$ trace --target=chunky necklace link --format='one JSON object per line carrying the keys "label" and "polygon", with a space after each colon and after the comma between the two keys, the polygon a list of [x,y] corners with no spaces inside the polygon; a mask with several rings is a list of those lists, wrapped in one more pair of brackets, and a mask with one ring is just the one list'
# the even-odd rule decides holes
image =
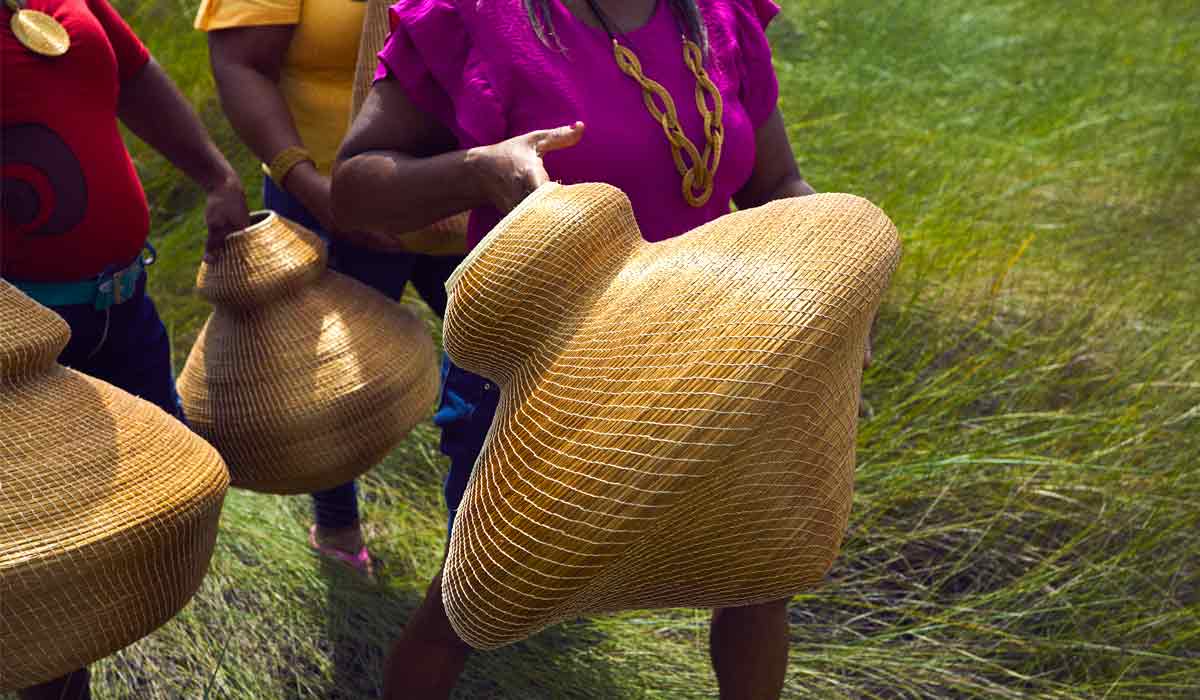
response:
{"label": "chunky necklace link", "polygon": [[[683,44],[684,60],[696,78],[695,97],[697,108],[704,121],[706,143],[703,155],[683,131],[673,99],[661,84],[646,76],[636,55],[613,39],[614,55],[619,68],[642,86],[644,104],[654,119],[660,123],[671,148],[673,159],[682,178],[682,195],[692,207],[700,207],[706,204],[712,194],[715,174],[719,166],[724,138],[722,97],[704,69],[702,50],[693,42],[684,37]],[[714,106],[710,109],[706,96],[712,100]]]}
{"label": "chunky necklace link", "polygon": [[661,84],[645,75],[639,59],[631,49],[619,43],[610,27],[607,19],[594,0],[588,0],[588,4],[612,40],[615,60],[619,69],[642,87],[644,104],[651,115],[662,127],[671,150],[676,167],[682,178],[682,195],[692,207],[703,207],[712,195],[715,175],[720,163],[724,137],[723,114],[723,102],[719,90],[709,77],[703,65],[703,52],[697,44],[683,36],[683,60],[695,77],[695,100],[698,111],[703,119],[706,144],[702,154],[683,131],[675,104],[670,94]]}

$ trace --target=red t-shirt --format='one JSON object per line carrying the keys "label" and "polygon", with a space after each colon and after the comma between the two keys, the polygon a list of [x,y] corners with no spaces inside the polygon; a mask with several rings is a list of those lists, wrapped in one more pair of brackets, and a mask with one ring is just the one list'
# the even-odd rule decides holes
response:
{"label": "red t-shirt", "polygon": [[149,60],[149,52],[107,0],[28,0],[25,7],[52,15],[67,29],[71,44],[67,54],[54,58],[37,55],[19,43],[10,29],[11,9],[0,9],[0,46],[3,62],[0,77],[0,144],[3,180],[1,192],[3,215],[0,237],[0,276],[27,281],[74,281],[96,276],[108,265],[129,263],[139,254],[149,231],[149,214],[145,195],[118,127],[117,108],[120,85],[138,73]]}

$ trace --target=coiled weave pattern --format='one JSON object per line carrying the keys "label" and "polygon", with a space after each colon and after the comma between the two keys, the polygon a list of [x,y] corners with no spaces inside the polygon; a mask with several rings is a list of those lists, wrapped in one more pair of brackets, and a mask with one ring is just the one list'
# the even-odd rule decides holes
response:
{"label": "coiled weave pattern", "polygon": [[476,648],[497,648],[580,612],[683,606],[724,607],[780,599],[817,584],[838,552],[851,505],[861,364],[871,322],[901,252],[894,225],[876,206],[849,194],[824,194],[780,201],[726,216],[679,237],[651,244],[642,239],[626,196],[608,185],[543,186],[504,219],[454,274],[444,334],[447,351],[459,366],[494,380],[502,389],[499,409],[456,519],[443,578],[444,605],[459,636]]}
{"label": "coiled weave pattern", "polygon": [[191,599],[207,570],[229,477],[217,451],[159,408],[106,383],[58,365],[56,359],[70,337],[66,322],[0,279],[0,691],[26,687],[52,679],[115,652],[166,622]]}
{"label": "coiled weave pattern", "polygon": [[369,470],[431,412],[438,390],[437,353],[428,329],[413,310],[348,277],[326,269],[326,247],[313,233],[273,213],[258,213],[259,221],[244,231],[230,236],[216,264],[202,265],[197,282],[200,291],[216,308],[200,333],[177,384],[191,426],[219,450],[229,466],[234,487],[279,494],[307,493],[340,485]]}

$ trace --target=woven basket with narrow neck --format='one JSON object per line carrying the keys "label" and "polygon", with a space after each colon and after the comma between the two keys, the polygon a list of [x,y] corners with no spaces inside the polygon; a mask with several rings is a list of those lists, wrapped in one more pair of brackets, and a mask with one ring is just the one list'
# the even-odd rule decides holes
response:
{"label": "woven basket with narrow neck", "polygon": [[275,214],[259,212],[252,227],[229,237],[215,265],[202,264],[198,278],[199,291],[216,307],[193,347],[177,385],[191,426],[219,450],[229,466],[235,487],[278,494],[308,493],[338,486],[366,472],[429,414],[438,390],[437,354],[428,329],[412,309],[347,276],[326,269],[326,247],[314,234]]}
{"label": "woven basket with narrow neck", "polygon": [[498,225],[453,276],[443,340],[456,364],[494,380],[502,389],[499,409],[455,520],[443,581],[444,606],[457,633],[472,646],[488,649],[516,641],[557,620],[584,612],[683,606],[726,607],[780,599],[816,584],[831,565],[846,529],[852,493],[861,363],[871,321],[899,257],[899,241],[890,219],[867,201],[850,195],[828,194],[785,200],[725,216],[677,238],[651,244],[642,239],[626,196],[608,185],[542,186]]}
{"label": "woven basket with narrow neck", "polygon": [[214,545],[221,506],[228,483],[228,473],[216,451],[159,408],[110,385],[56,364],[71,332],[61,318],[0,279],[0,691],[31,686],[59,676],[111,654],[162,625],[187,603],[205,575]]}

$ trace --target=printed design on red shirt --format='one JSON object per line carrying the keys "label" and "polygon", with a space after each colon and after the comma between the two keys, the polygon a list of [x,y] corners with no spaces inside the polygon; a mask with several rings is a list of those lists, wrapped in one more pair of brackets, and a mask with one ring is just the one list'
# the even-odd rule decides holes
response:
{"label": "printed design on red shirt", "polygon": [[4,193],[0,201],[0,275],[28,282],[69,282],[93,278],[108,266],[126,264],[140,253],[149,229],[149,210],[134,165],[122,138],[118,113],[121,89],[140,74],[149,59],[149,53],[108,0],[23,0],[28,8],[50,14],[67,29],[72,44],[68,53],[53,59],[35,54],[16,41],[4,20],[7,10],[0,10],[0,49],[3,65],[0,75],[0,174]]}
{"label": "printed design on red shirt", "polygon": [[81,165],[75,154],[56,132],[42,124],[25,123],[4,126],[0,134],[2,172],[3,182],[0,191],[5,229],[21,235],[34,236],[62,235],[71,231],[82,221],[87,210],[87,182]]}

